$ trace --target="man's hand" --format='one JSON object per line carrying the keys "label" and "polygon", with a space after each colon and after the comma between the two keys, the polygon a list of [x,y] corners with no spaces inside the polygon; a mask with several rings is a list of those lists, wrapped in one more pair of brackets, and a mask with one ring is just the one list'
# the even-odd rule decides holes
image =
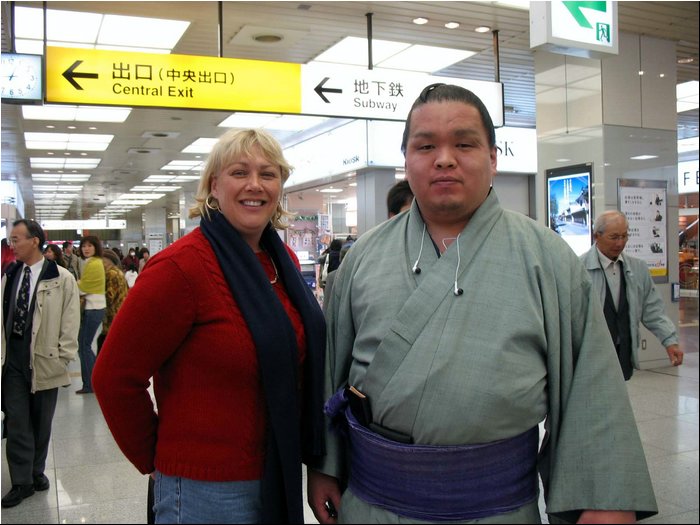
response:
{"label": "man's hand", "polygon": [[579,524],[631,524],[636,522],[636,513],[632,511],[616,511],[594,510],[587,510],[582,512],[577,522]]}
{"label": "man's hand", "polygon": [[337,478],[321,473],[308,467],[307,472],[308,480],[307,484],[308,492],[308,502],[317,520],[322,524],[333,524],[337,523],[337,513],[340,508],[341,495],[339,485]]}
{"label": "man's hand", "polygon": [[680,350],[678,344],[667,346],[666,350],[672,365],[677,366],[681,365],[683,362],[684,353]]}

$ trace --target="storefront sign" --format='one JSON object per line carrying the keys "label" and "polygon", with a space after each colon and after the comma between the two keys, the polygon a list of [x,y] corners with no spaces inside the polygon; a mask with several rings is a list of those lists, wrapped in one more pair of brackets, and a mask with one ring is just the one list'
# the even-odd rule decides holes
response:
{"label": "storefront sign", "polygon": [[695,193],[699,192],[699,163],[697,159],[692,161],[678,162],[678,194]]}

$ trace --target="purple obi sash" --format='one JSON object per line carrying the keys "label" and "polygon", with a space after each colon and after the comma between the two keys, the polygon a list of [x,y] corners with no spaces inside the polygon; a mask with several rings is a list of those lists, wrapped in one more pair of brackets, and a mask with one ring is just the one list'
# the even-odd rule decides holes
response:
{"label": "purple obi sash", "polygon": [[[367,503],[383,508],[398,515],[431,522],[472,520],[513,511],[537,499],[538,482],[536,468],[538,428],[533,428],[515,437],[484,444],[461,446],[442,446],[405,444],[386,439],[358,423],[349,408],[345,408],[351,453],[349,486],[355,495]],[[343,407],[337,393],[326,405],[326,411],[331,417],[342,414]]]}

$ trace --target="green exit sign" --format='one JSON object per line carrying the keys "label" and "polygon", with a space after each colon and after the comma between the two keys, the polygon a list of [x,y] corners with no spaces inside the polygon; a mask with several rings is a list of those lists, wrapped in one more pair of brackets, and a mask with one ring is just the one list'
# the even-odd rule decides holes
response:
{"label": "green exit sign", "polygon": [[601,58],[606,55],[618,53],[617,2],[611,1],[554,1],[548,2],[531,2],[530,11],[531,37],[531,48],[542,48],[554,52],[592,58]]}

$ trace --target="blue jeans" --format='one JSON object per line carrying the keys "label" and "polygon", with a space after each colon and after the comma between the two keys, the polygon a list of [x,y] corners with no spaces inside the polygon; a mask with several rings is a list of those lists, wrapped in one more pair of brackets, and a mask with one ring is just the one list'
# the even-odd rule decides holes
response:
{"label": "blue jeans", "polygon": [[96,357],[92,349],[92,344],[98,328],[102,322],[104,317],[105,309],[86,309],[83,314],[81,322],[78,341],[79,345],[79,354],[81,365],[81,373],[83,384],[83,389],[92,392],[92,387],[91,378]]}
{"label": "blue jeans", "polygon": [[198,481],[182,477],[168,476],[156,472],[154,498],[155,524],[172,523],[176,524],[187,523],[259,523],[261,515],[261,480],[221,482]]}

